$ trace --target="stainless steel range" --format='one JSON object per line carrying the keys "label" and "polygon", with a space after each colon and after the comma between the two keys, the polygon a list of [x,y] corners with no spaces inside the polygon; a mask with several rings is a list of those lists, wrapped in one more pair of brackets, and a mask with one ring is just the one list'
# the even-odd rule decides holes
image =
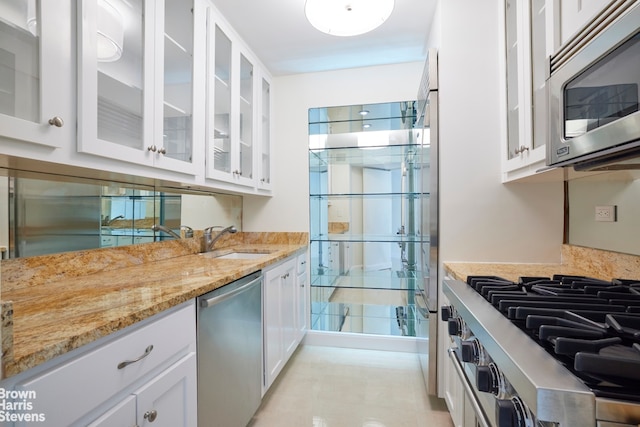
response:
{"label": "stainless steel range", "polygon": [[469,390],[476,415],[474,424],[504,427],[521,426],[619,427],[640,425],[640,281],[613,280],[609,282],[576,276],[524,277],[514,282],[491,276],[469,276],[466,283],[458,280],[445,280],[443,290],[451,305],[442,307],[441,318],[448,323],[449,334],[453,339],[449,352]]}

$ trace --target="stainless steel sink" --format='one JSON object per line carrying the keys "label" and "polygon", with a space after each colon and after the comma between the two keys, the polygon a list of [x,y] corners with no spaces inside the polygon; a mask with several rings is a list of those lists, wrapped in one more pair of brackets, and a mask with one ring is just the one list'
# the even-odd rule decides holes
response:
{"label": "stainless steel sink", "polygon": [[224,259],[235,259],[239,260],[254,259],[260,258],[270,254],[267,252],[233,252],[223,255],[219,255],[214,252],[207,252],[199,254],[207,258]]}

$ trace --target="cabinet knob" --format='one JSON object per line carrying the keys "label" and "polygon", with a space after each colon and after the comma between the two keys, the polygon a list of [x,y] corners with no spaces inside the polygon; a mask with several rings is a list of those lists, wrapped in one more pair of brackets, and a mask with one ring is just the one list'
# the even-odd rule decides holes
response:
{"label": "cabinet knob", "polygon": [[166,148],[162,147],[158,149],[158,152],[161,154],[166,154]]}
{"label": "cabinet knob", "polygon": [[156,420],[157,416],[157,412],[156,410],[152,410],[146,412],[143,417],[149,421],[149,422],[153,422]]}
{"label": "cabinet knob", "polygon": [[53,126],[59,127],[59,128],[63,126],[64,124],[64,122],[62,118],[58,116],[54,116],[53,118],[49,119],[48,123]]}
{"label": "cabinet knob", "polygon": [[515,150],[515,154],[518,155],[518,154],[522,154],[526,151],[529,151],[529,147],[524,146],[520,146],[519,148]]}
{"label": "cabinet knob", "polygon": [[147,150],[152,152],[156,152],[157,151],[157,147],[154,145],[150,145],[152,146],[147,147]]}

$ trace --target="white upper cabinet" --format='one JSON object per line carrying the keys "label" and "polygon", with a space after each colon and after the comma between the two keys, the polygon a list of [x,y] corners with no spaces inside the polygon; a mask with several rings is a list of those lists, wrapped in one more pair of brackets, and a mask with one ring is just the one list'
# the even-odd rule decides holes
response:
{"label": "white upper cabinet", "polygon": [[560,34],[560,41],[562,45],[567,41],[577,32],[609,4],[616,0],[565,0],[561,1],[559,26]]}
{"label": "white upper cabinet", "polygon": [[271,105],[269,76],[233,30],[219,14],[215,8],[209,7],[207,30],[208,46],[207,82],[206,153],[206,178],[229,184],[229,188],[242,191],[271,190],[270,170],[271,166],[270,160]]}
{"label": "white upper cabinet", "polygon": [[545,166],[545,150],[547,135],[546,128],[547,118],[546,95],[547,59],[558,45],[553,28],[557,15],[554,10],[553,0],[505,0],[505,42],[507,133],[505,155],[503,159],[503,182],[535,174],[536,170]]}
{"label": "white upper cabinet", "polygon": [[258,189],[272,191],[272,183],[271,178],[272,164],[271,143],[272,139],[271,134],[271,113],[272,109],[271,84],[268,76],[264,72],[260,79],[261,89],[260,126],[259,133],[261,137],[260,143],[258,171],[259,176]]}
{"label": "white upper cabinet", "polygon": [[79,64],[78,111],[79,129],[78,150],[83,152],[194,175],[196,170],[193,165],[197,147],[194,136],[195,76],[196,42],[204,25],[197,26],[199,1],[171,0],[83,0],[79,5],[78,17],[79,23]]}
{"label": "white upper cabinet", "polygon": [[75,120],[73,106],[72,75],[73,75],[70,13],[56,2],[29,0],[0,0],[0,136],[50,147],[60,147],[71,144],[75,136]]}

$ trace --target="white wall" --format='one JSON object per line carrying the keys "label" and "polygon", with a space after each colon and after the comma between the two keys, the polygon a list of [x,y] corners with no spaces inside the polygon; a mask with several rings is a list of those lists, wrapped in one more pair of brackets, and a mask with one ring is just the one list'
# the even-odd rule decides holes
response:
{"label": "white wall", "polygon": [[[467,0],[447,0],[440,3],[438,10],[440,34],[430,36],[440,41],[440,176],[441,214],[440,259],[444,261],[559,262],[563,230],[563,183],[501,183],[501,142],[505,137],[504,86],[499,2],[478,2]],[[308,231],[308,205],[307,112],[308,108],[415,99],[423,64],[407,64],[285,76],[274,79],[275,147],[274,177],[276,194],[272,199],[245,197],[243,227],[247,231]]]}
{"label": "white wall", "polygon": [[499,2],[481,2],[465,0],[440,1],[440,92],[440,219],[440,260],[447,261],[559,262],[563,231],[563,182],[547,183],[519,183],[501,184],[501,140],[505,138],[504,77]]}
{"label": "white wall", "polygon": [[278,77],[273,80],[274,112],[274,154],[275,164],[273,172],[275,195],[271,198],[245,196],[243,210],[243,231],[309,231],[308,136],[308,108],[411,100],[416,99],[423,63],[409,63],[396,65],[371,67],[326,72],[302,74]]}

